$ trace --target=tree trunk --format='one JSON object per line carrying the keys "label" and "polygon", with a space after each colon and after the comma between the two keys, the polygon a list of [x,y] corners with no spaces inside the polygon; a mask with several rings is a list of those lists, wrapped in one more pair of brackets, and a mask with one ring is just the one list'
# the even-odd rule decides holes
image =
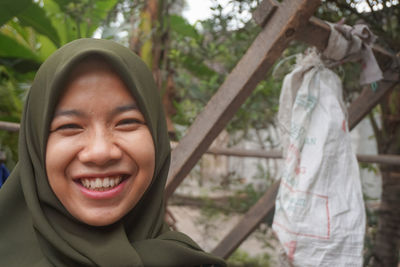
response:
{"label": "tree trunk", "polygon": [[167,81],[166,81],[164,93],[162,97],[162,100],[165,112],[166,113],[167,127],[169,135],[172,140],[176,140],[175,131],[175,130],[171,117],[173,115],[177,112],[173,104],[172,99],[174,99],[175,95],[175,83],[173,77],[173,73],[172,71],[168,71]]}
{"label": "tree trunk", "polygon": [[400,228],[400,172],[394,172],[382,171],[383,185],[381,204],[379,211],[379,215],[378,228],[376,236],[374,254],[375,258],[374,267],[396,267],[398,263],[399,252]]}
{"label": "tree trunk", "polygon": [[[400,167],[396,166],[386,166],[382,165],[380,169],[382,176],[382,191],[381,202],[379,210],[378,225],[373,253],[374,255],[374,267],[398,267],[400,240]],[[400,154],[400,95],[398,89],[395,88],[393,92],[385,99],[381,106],[382,110],[382,128],[377,136],[378,148],[379,153],[396,154]]]}
{"label": "tree trunk", "polygon": [[172,103],[175,85],[173,78],[173,72],[168,61],[169,25],[164,24],[169,20],[165,19],[169,14],[169,8],[168,1],[160,0],[149,0],[142,11],[141,16],[141,24],[139,29],[134,29],[134,31],[138,31],[132,37],[130,44],[131,49],[138,53],[152,71],[154,78],[162,96],[162,101],[166,116],[168,131],[171,137],[174,137],[175,130],[172,122],[171,117],[175,113],[175,109]]}

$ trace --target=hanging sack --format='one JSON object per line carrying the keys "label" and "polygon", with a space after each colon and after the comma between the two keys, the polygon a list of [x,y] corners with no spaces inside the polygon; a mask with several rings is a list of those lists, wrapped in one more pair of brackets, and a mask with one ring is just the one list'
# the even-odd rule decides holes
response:
{"label": "hanging sack", "polygon": [[325,267],[336,266],[362,266],[365,225],[365,212],[357,160],[352,150],[351,143],[346,117],[346,108],[342,99],[342,86],[339,77],[332,71],[325,67],[316,51],[312,50],[303,58],[299,60],[294,70],[285,77],[280,98],[280,107],[278,117],[284,151],[285,163],[282,171],[280,188],[276,201],[275,213],[273,227],[292,265],[304,267],[311,266]]}

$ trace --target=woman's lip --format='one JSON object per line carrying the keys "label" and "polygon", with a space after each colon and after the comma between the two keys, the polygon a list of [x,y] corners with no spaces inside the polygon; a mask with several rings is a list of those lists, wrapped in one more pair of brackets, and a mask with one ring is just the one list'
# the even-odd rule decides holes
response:
{"label": "woman's lip", "polygon": [[115,197],[120,194],[123,190],[126,184],[128,179],[123,179],[118,185],[108,190],[101,191],[91,190],[85,187],[79,182],[74,183],[78,186],[78,187],[82,194],[88,198],[93,199],[100,200],[111,199]]}

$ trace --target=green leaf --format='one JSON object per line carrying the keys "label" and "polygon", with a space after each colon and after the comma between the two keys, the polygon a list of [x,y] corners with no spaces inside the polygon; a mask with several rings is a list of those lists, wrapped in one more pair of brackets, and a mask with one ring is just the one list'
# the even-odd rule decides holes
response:
{"label": "green leaf", "polygon": [[[60,10],[68,15],[69,22],[67,26],[71,32],[71,28],[73,33],[77,38],[82,37],[91,37],[102,21],[107,17],[108,13],[119,1],[117,0],[99,0],[95,1],[83,0],[79,1],[59,0],[53,0],[58,6]],[[74,39],[73,37],[70,41]]]}
{"label": "green leaf", "polygon": [[57,50],[57,48],[54,43],[50,41],[48,37],[43,35],[38,35],[38,43],[40,43],[40,46],[38,50],[41,61],[44,61],[52,54]]}
{"label": "green leaf", "polygon": [[170,19],[170,24],[171,30],[182,36],[189,37],[196,39],[199,37],[199,36],[196,29],[186,21],[183,17],[176,15],[171,15],[169,19]]}
{"label": "green leaf", "polygon": [[92,37],[93,33],[107,16],[109,11],[118,3],[118,0],[102,0],[94,1],[84,0],[80,1],[58,0],[43,0],[44,4],[44,9],[49,13],[53,25],[56,29],[60,38],[62,44],[64,44],[81,37]]}
{"label": "green leaf", "polygon": [[27,8],[32,4],[32,0],[1,0],[0,3],[0,26],[2,25],[14,17]]}
{"label": "green leaf", "polygon": [[[17,35],[18,36],[24,40],[25,40],[25,45],[28,46],[28,41],[34,39],[32,36],[32,31],[30,31],[25,27],[22,26],[19,21],[15,21],[11,20],[6,24],[2,27],[1,32],[7,35],[12,38],[17,39]],[[22,43],[20,39],[18,41]]]}
{"label": "green leaf", "polygon": [[203,61],[197,58],[190,55],[184,56],[184,57],[182,61],[183,66],[188,70],[194,75],[200,78],[208,78],[211,76],[215,75],[215,71],[214,71],[204,64]]}
{"label": "green leaf", "polygon": [[43,0],[43,6],[47,14],[49,14],[48,16],[56,30],[60,39],[61,45],[62,45],[74,39],[76,38],[70,38],[68,28],[69,22],[70,20],[67,15],[62,12],[59,6],[55,1],[51,0]]}
{"label": "green leaf", "polygon": [[60,46],[60,39],[58,35],[57,31],[53,26],[51,20],[46,16],[46,11],[37,4],[31,5],[18,15],[18,18],[24,26],[31,26],[37,32],[46,36],[58,47]]}
{"label": "green leaf", "polygon": [[102,21],[106,18],[108,14],[114,7],[119,1],[117,0],[97,0],[99,1],[94,1],[94,7],[92,11],[87,14],[86,13],[87,21],[87,26],[86,37],[91,37],[96,29],[98,28]]}
{"label": "green leaf", "polygon": [[37,71],[40,66],[40,62],[31,59],[11,58],[0,58],[0,65],[2,65],[6,67],[14,70],[20,74],[24,74],[33,72]]}
{"label": "green leaf", "polygon": [[67,6],[72,2],[69,0],[54,0],[55,3],[59,6],[60,10],[63,10],[65,12],[67,10]]}
{"label": "green leaf", "polygon": [[17,41],[8,36],[3,34],[4,33],[0,33],[0,57],[11,58],[27,59],[36,61],[40,61],[37,55],[29,48],[21,44]]}

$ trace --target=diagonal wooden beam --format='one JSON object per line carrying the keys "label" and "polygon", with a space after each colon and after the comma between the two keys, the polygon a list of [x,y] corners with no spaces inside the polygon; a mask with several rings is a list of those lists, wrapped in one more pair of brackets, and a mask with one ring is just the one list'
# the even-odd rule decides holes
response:
{"label": "diagonal wooden beam", "polygon": [[256,23],[262,27],[264,27],[277,9],[279,5],[279,3],[275,0],[264,0],[264,1],[260,3],[260,4],[254,12],[253,14],[253,18]]}
{"label": "diagonal wooden beam", "polygon": [[[311,17],[308,23],[302,29],[302,30],[297,32],[296,39],[298,40],[316,47],[318,50],[323,51],[327,46],[329,38],[330,32],[330,26],[324,21],[315,17]],[[389,52],[380,46],[375,43],[372,48],[375,55],[382,69],[386,69],[389,62],[389,66],[396,57],[395,55]]]}
{"label": "diagonal wooden beam", "polygon": [[268,20],[266,25],[256,38],[245,54],[228,76],[215,95],[214,95],[189,129],[187,135],[183,137],[176,149],[173,150],[170,170],[165,192],[167,198],[171,195],[204,153],[218,134],[222,131],[241,105],[251,93],[256,86],[265,76],[268,70],[279,57],[301,27],[305,25],[320,3],[320,0],[286,0],[281,3],[275,3],[278,7]]}
{"label": "diagonal wooden beam", "polygon": [[216,247],[212,252],[212,254],[225,258],[225,259],[229,257],[239,246],[255,229],[262,221],[265,217],[269,215],[274,209],[275,205],[275,200],[278,192],[280,181],[278,181],[268,188],[268,189],[264,194],[246,213],[243,218],[224,238]]}
{"label": "diagonal wooden beam", "polygon": [[399,83],[399,73],[391,68],[384,72],[384,79],[377,84],[375,89],[370,86],[365,86],[362,91],[360,96],[352,103],[348,111],[349,115],[349,128],[351,129],[359,123],[379,102],[382,98],[392,90]]}

